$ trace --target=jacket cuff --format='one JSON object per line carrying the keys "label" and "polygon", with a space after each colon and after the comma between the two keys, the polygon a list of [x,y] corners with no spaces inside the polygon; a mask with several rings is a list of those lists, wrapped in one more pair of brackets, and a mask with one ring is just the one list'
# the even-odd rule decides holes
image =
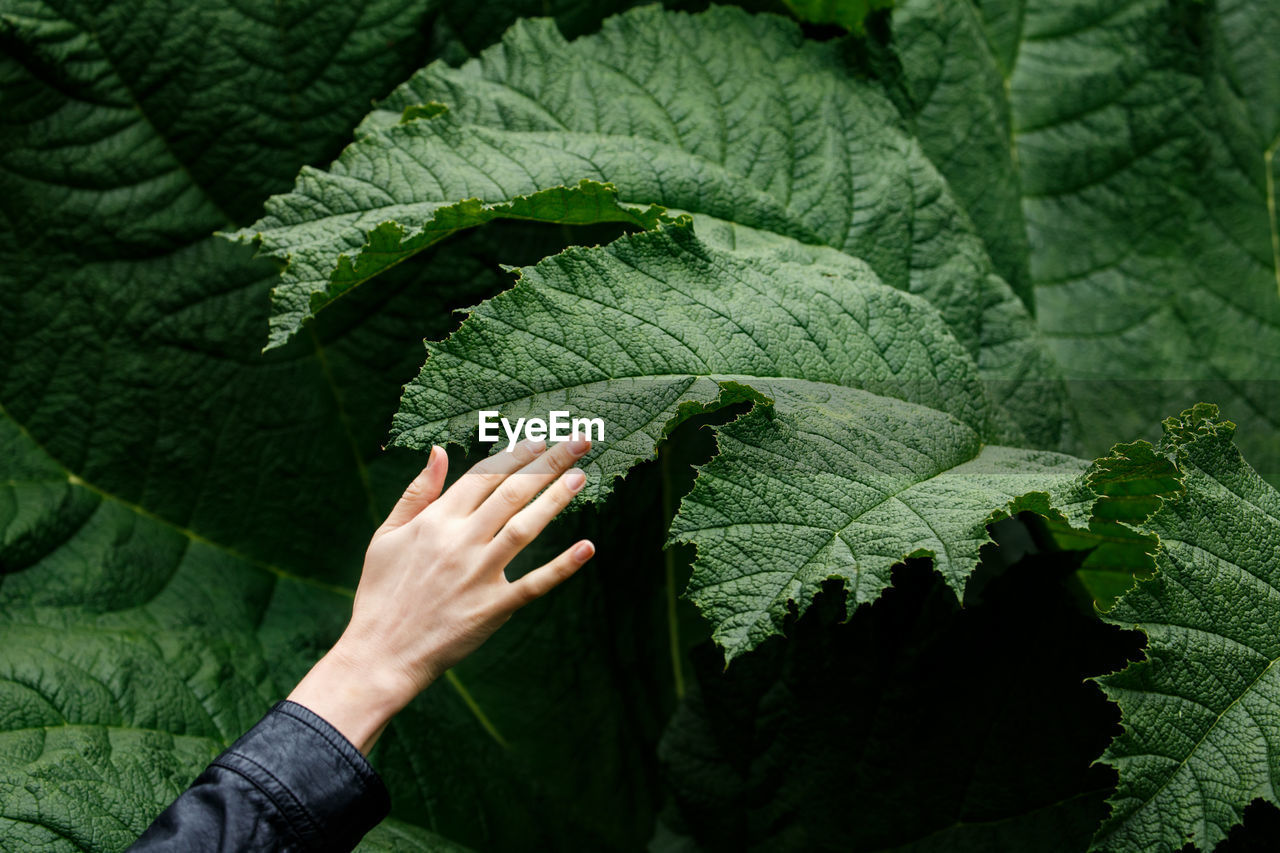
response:
{"label": "jacket cuff", "polygon": [[371,829],[390,813],[390,798],[384,783],[360,751],[326,721],[302,705],[286,700],[275,705],[262,720],[214,760],[211,766],[219,766],[244,776],[268,796],[299,837],[309,849],[351,849]]}

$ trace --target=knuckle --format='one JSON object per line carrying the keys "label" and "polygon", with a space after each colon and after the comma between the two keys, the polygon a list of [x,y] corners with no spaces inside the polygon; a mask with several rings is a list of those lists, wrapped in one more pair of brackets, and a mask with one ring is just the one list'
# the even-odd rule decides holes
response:
{"label": "knuckle", "polygon": [[504,535],[509,542],[518,546],[522,546],[527,544],[533,539],[535,534],[527,520],[517,519],[510,520],[503,529]]}
{"label": "knuckle", "polygon": [[[476,467],[468,474],[476,482],[482,486],[492,488],[501,482],[505,478],[502,473],[485,468]],[[480,465],[487,464],[482,462]]]}
{"label": "knuckle", "polygon": [[486,605],[472,608],[462,615],[461,620],[468,632],[477,632],[481,631],[493,621],[494,613],[491,606]]}
{"label": "knuckle", "polygon": [[524,505],[525,499],[518,489],[508,485],[504,485],[496,489],[495,493],[501,503],[505,506],[513,508],[518,508]]}
{"label": "knuckle", "polygon": [[422,475],[419,475],[412,480],[405,489],[403,495],[404,499],[411,501],[418,499],[426,492],[426,484]]}
{"label": "knuckle", "polygon": [[541,597],[542,593],[537,583],[530,579],[518,587],[516,594],[517,598],[521,605],[527,604]]}
{"label": "knuckle", "polygon": [[446,509],[434,502],[427,506],[420,512],[406,525],[419,532],[428,532],[443,522],[446,517],[445,513]]}
{"label": "knuckle", "polygon": [[424,513],[407,526],[412,533],[416,547],[435,553],[450,554],[461,548],[464,532],[454,519],[445,518],[423,517]]}

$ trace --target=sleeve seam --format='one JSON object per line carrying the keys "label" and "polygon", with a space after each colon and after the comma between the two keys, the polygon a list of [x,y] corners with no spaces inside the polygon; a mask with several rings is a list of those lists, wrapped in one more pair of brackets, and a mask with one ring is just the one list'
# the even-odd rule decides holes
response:
{"label": "sleeve seam", "polygon": [[332,746],[355,773],[357,778],[363,789],[367,790],[371,779],[376,774],[365,758],[363,766],[355,761],[348,753],[348,749],[356,749],[344,738],[340,741],[336,741],[331,734],[317,726],[309,720],[295,713],[289,708],[282,705],[278,710],[291,718],[308,727]]}
{"label": "sleeve seam", "polygon": [[314,817],[303,803],[294,798],[295,802],[312,830],[307,836],[300,832],[275,794],[248,773],[230,763],[224,763],[224,757],[230,756],[254,766],[279,786],[282,791],[289,793],[288,787],[268,769],[260,763],[242,753],[229,751],[216,759],[210,764],[234,773],[248,781],[268,799],[283,818],[296,839],[304,846],[309,846],[308,836],[314,837],[320,831]]}

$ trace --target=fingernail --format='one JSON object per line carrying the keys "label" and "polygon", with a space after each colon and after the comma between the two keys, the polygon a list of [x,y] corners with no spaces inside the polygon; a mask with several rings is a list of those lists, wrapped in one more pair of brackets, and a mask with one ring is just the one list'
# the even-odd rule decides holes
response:
{"label": "fingernail", "polygon": [[546,444],[545,440],[539,439],[526,439],[524,443],[526,448],[532,453],[536,455],[546,449]]}
{"label": "fingernail", "polygon": [[430,469],[434,463],[437,456],[437,451],[442,449],[437,445],[432,445],[425,468],[426,469]]}
{"label": "fingernail", "polygon": [[579,437],[575,434],[568,444],[568,448],[571,453],[576,456],[581,456],[586,453],[590,446],[590,441],[584,438]]}
{"label": "fingernail", "polygon": [[571,493],[576,493],[582,488],[586,481],[586,474],[580,469],[571,469],[565,476],[565,484]]}
{"label": "fingernail", "polygon": [[583,541],[576,546],[573,552],[574,559],[580,562],[584,562],[592,556],[595,552],[595,546],[589,541]]}

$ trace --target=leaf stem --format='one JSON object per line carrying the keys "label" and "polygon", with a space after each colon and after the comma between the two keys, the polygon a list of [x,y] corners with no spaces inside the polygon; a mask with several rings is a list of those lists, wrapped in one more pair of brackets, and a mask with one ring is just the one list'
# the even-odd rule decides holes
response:
{"label": "leaf stem", "polygon": [[[677,613],[675,574],[675,549],[669,545],[663,548],[665,576],[666,610],[671,661],[675,694],[678,701],[683,698],[685,690]],[[664,442],[659,449],[659,462],[661,481],[661,495],[664,530],[669,528],[674,515],[673,498],[673,487],[671,479],[669,442]]]}

